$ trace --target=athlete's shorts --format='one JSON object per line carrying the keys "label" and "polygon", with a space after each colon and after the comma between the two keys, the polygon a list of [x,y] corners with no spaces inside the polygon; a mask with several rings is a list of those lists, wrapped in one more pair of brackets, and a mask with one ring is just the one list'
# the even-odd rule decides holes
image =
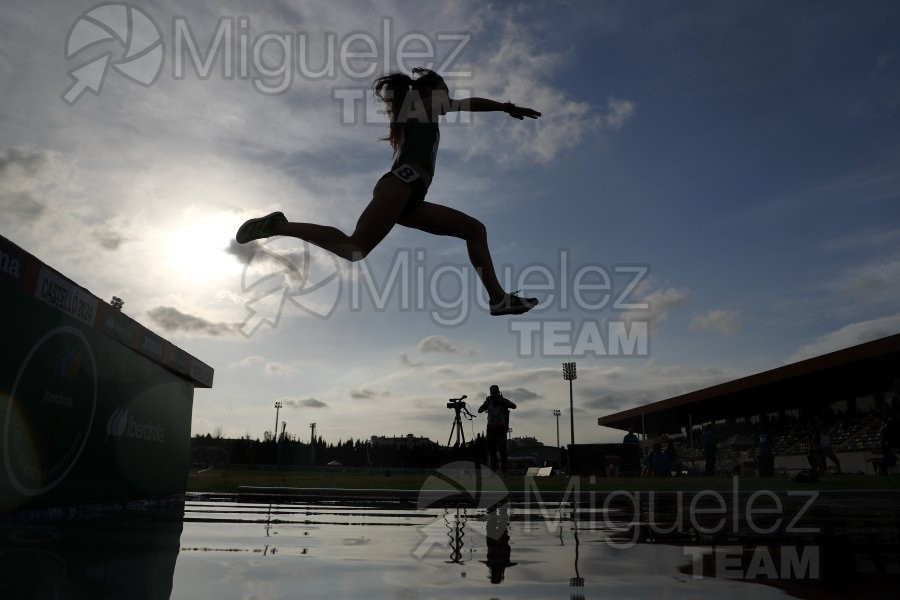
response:
{"label": "athlete's shorts", "polygon": [[404,164],[389,172],[385,173],[379,181],[391,176],[396,177],[408,185],[410,189],[410,195],[404,208],[402,214],[407,215],[423,204],[429,187],[417,171],[408,165]]}

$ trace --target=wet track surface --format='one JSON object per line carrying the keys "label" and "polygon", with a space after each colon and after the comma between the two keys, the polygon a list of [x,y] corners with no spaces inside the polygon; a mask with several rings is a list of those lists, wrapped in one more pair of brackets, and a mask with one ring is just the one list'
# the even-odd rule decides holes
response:
{"label": "wet track surface", "polygon": [[297,498],[268,495],[191,495],[184,499],[85,510],[63,509],[39,511],[0,520],[0,598],[485,598],[708,597],[890,597],[900,581],[900,496],[892,493],[660,493],[618,492],[539,501],[508,498],[481,507],[454,503],[425,507],[412,502],[383,499]]}

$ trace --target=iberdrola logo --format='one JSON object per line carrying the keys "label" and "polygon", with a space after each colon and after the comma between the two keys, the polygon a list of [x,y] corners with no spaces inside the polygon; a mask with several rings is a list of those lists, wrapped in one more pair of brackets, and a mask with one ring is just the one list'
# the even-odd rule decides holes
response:
{"label": "iberdrola logo", "polygon": [[107,424],[107,441],[110,436],[115,437],[121,437],[125,435],[128,419],[128,410],[126,406],[115,410],[110,417]]}
{"label": "iberdrola logo", "polygon": [[129,414],[128,407],[123,407],[115,410],[108,419],[106,441],[108,442],[110,437],[125,438],[142,442],[148,442],[164,444],[165,440],[166,428],[157,422],[139,421]]}
{"label": "iberdrola logo", "polygon": [[[95,47],[101,50],[101,54],[87,58],[69,72],[72,82],[62,95],[62,100],[71,106],[88,90],[99,96],[110,65],[128,80],[148,88],[154,83],[161,72],[164,60],[164,46],[159,28],[147,14],[137,7],[125,3],[112,2],[96,6],[80,16],[70,29],[66,43],[66,59],[70,60]],[[118,42],[119,48],[107,49],[102,45],[106,42]]]}

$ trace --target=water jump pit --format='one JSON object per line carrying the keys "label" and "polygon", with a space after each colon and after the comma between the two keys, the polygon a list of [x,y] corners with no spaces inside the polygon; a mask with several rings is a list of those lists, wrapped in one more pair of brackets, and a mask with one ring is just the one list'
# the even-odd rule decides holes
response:
{"label": "water jump pit", "polygon": [[0,523],[0,597],[9,598],[582,598],[614,597],[865,598],[891,597],[900,579],[897,495],[890,492],[756,495],[745,491],[732,499],[730,490],[686,493],[586,492],[482,494],[426,494],[423,499],[389,490],[360,490],[325,496],[323,490],[251,489],[238,494],[194,494],[162,500],[22,511]]}

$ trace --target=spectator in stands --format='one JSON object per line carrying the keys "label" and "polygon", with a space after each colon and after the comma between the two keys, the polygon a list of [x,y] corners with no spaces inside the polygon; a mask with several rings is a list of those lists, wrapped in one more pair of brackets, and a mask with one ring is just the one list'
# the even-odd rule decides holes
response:
{"label": "spectator in stands", "polygon": [[821,434],[817,426],[813,426],[809,433],[807,458],[812,470],[819,474],[823,474],[826,470],[826,465],[821,442]]}
{"label": "spectator in stands", "polygon": [[653,445],[653,448],[649,456],[649,464],[654,477],[666,477],[671,475],[672,465],[670,456],[663,449],[661,443],[658,442]]}
{"label": "spectator in stands", "polygon": [[640,442],[638,437],[635,433],[633,428],[629,428],[628,433],[624,436],[623,443],[626,444],[639,444]]}
{"label": "spectator in stands", "polygon": [[840,462],[833,450],[831,438],[828,433],[824,431],[820,433],[820,441],[822,474],[827,473],[827,465],[826,458],[831,459],[836,465],[838,473],[841,473],[841,467]]}
{"label": "spectator in stands", "polygon": [[893,393],[892,397],[890,401],[891,405],[891,414],[896,420],[900,414],[900,379],[898,379],[893,382]]}
{"label": "spectator in stands", "polygon": [[886,421],[883,431],[890,445],[894,448],[900,447],[900,424],[894,416],[889,416]]}
{"label": "spectator in stands", "polygon": [[889,416],[881,430],[881,436],[880,443],[882,454],[882,460],[881,465],[883,474],[888,474],[888,467],[897,467],[897,460],[896,449],[900,444],[898,438],[900,434],[897,421],[893,416]]}
{"label": "spectator in stands", "polygon": [[716,440],[710,425],[707,425],[704,429],[702,437],[702,442],[705,458],[705,474],[708,476],[714,476],[716,468]]}
{"label": "spectator in stands", "polygon": [[760,477],[770,477],[774,476],[774,452],[771,435],[767,430],[763,430],[759,435],[759,444],[758,465]]}
{"label": "spectator in stands", "polygon": [[672,470],[679,471],[679,465],[678,454],[674,444],[670,439],[666,438],[667,443],[664,451],[666,454]]}

